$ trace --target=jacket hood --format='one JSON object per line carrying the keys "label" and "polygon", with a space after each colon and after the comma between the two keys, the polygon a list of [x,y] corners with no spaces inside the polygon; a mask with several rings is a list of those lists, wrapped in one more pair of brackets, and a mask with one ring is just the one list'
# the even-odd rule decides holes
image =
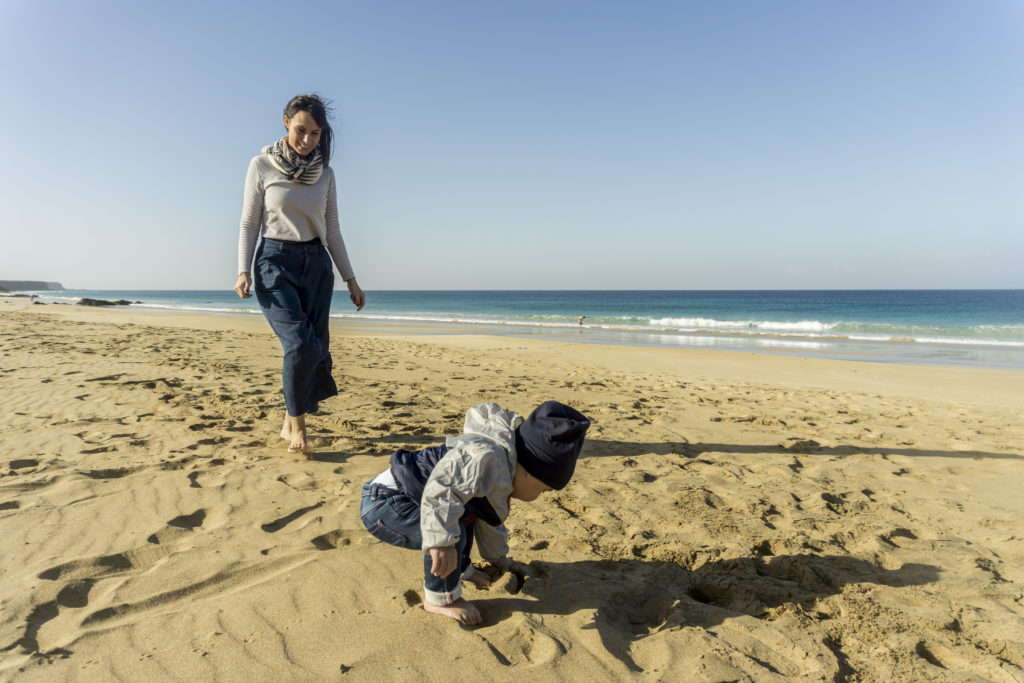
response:
{"label": "jacket hood", "polygon": [[464,427],[464,434],[482,436],[499,444],[511,454],[515,452],[515,430],[523,421],[523,417],[501,408],[496,403],[490,402],[471,407],[467,412]]}

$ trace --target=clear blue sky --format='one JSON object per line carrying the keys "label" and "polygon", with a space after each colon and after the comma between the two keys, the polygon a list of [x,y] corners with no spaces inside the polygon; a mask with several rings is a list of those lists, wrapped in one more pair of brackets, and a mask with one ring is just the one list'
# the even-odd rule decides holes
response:
{"label": "clear blue sky", "polygon": [[284,2],[0,0],[0,127],[5,133],[0,230],[0,279],[57,279],[69,287],[116,289],[229,289],[234,283],[238,224],[245,170],[258,149],[282,135],[281,110],[291,95],[314,90],[334,100],[342,230],[364,289],[1024,288],[1024,2],[1009,0],[574,1],[386,0]]}

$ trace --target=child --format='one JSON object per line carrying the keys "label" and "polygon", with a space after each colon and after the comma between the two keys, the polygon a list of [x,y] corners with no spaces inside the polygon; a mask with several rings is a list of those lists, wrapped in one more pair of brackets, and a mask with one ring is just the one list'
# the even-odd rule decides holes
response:
{"label": "child", "polygon": [[494,403],[479,404],[467,411],[463,435],[447,438],[445,444],[413,452],[398,450],[391,456],[391,467],[364,485],[360,516],[367,530],[378,539],[396,546],[424,550],[424,610],[470,624],[481,624],[482,618],[476,607],[461,597],[463,578],[481,587],[491,584],[488,576],[473,569],[469,557],[475,539],[481,556],[505,572],[514,563],[508,556],[507,531],[502,522],[509,516],[511,497],[528,502],[536,499],[542,492],[563,489],[571,477],[590,421],[578,411],[553,400],[540,404],[526,420]]}

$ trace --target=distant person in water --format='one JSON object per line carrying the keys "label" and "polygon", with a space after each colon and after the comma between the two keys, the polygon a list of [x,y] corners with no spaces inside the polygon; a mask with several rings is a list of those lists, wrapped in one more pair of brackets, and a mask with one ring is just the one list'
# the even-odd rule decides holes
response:
{"label": "distant person in water", "polygon": [[414,452],[399,450],[392,455],[389,468],[364,485],[360,514],[364,526],[376,539],[400,547],[423,551],[425,610],[469,625],[482,623],[480,611],[461,596],[463,578],[481,588],[492,583],[488,575],[472,566],[469,555],[475,541],[483,558],[504,572],[515,564],[508,554],[507,531],[503,523],[511,511],[511,498],[530,503],[544,492],[563,489],[571,479],[590,421],[575,409],[553,400],[539,405],[526,420],[494,403],[479,404],[467,411],[463,435],[449,437],[444,444]]}
{"label": "distant person in water", "polygon": [[578,323],[581,327],[583,323],[583,320],[588,316],[582,315],[580,315],[578,319]]}
{"label": "distant person in water", "polygon": [[338,394],[332,374],[332,360],[329,350],[329,314],[334,282],[333,263],[347,285],[351,302],[361,311],[366,297],[357,283],[339,227],[335,177],[329,165],[333,135],[328,119],[329,105],[317,95],[297,95],[285,106],[283,118],[286,135],[268,146],[250,162],[245,182],[238,254],[239,273],[234,289],[242,299],[250,297],[253,288],[264,314],[281,343],[284,353],[282,376],[286,413],[280,436],[289,443],[288,452],[304,452],[308,449],[305,414],[318,411],[318,402]]}

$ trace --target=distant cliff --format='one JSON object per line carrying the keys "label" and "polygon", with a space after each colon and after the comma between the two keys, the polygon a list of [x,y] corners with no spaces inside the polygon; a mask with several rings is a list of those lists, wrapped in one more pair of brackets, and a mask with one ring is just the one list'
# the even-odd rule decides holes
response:
{"label": "distant cliff", "polygon": [[58,282],[28,281],[16,281],[0,280],[0,291],[37,291],[41,290],[56,291],[64,290],[64,287]]}

